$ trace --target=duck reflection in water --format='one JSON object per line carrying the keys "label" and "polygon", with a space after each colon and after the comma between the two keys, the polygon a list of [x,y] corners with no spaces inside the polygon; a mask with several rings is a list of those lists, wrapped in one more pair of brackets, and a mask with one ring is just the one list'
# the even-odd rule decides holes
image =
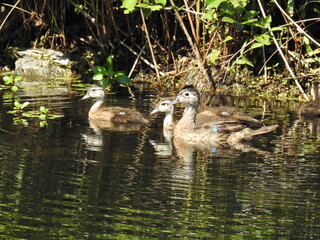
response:
{"label": "duck reflection in water", "polygon": [[114,106],[112,107],[105,107],[105,99],[106,95],[103,86],[93,85],[87,92],[85,96],[80,100],[85,100],[91,98],[97,99],[96,101],[91,107],[88,113],[88,118],[90,126],[93,131],[88,131],[81,135],[87,144],[89,149],[97,151],[101,149],[103,142],[103,130],[122,131],[126,132],[139,130],[142,126],[147,125],[149,121],[145,119],[143,115],[135,109],[131,108],[126,108]]}

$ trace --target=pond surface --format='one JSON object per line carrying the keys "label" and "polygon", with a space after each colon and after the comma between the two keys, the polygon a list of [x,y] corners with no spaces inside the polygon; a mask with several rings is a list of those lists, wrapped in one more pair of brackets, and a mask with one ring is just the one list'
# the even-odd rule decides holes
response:
{"label": "pond surface", "polygon": [[[259,99],[235,98],[231,101],[247,114],[264,120],[269,125],[277,123],[281,126],[274,132],[255,138],[249,147],[239,148],[198,150],[176,144],[163,137],[161,126],[161,116],[152,119],[154,124],[137,130],[122,128],[99,129],[90,127],[86,114],[92,102],[80,102],[80,96],[73,93],[71,86],[61,85],[66,89],[55,92],[56,86],[52,87],[53,95],[46,91],[33,97],[33,91],[20,90],[17,94],[21,101],[30,101],[29,107],[45,106],[64,114],[64,118],[49,120],[47,127],[39,128],[39,119],[28,119],[28,126],[23,126],[13,119],[13,115],[8,113],[17,97],[0,91],[0,216],[0,239],[320,239],[320,148],[318,123],[300,120],[294,103],[268,102]],[[109,104],[135,107],[146,114],[151,111],[156,97],[154,91],[143,89],[136,92],[136,99],[110,96]]]}

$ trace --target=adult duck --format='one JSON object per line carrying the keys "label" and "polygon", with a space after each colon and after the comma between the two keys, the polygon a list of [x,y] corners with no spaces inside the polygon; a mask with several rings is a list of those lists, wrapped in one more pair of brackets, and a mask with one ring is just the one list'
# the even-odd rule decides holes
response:
{"label": "adult duck", "polygon": [[184,113],[182,117],[176,125],[174,129],[174,138],[194,144],[204,144],[216,146],[224,143],[233,144],[245,140],[250,140],[254,136],[270,132],[276,129],[279,125],[264,126],[257,129],[253,129],[235,119],[233,120],[217,120],[201,124],[196,124],[197,109],[198,111],[200,100],[200,96],[196,89],[192,86],[188,85],[179,92],[175,100],[174,100],[169,104],[174,104],[181,103],[185,105]]}

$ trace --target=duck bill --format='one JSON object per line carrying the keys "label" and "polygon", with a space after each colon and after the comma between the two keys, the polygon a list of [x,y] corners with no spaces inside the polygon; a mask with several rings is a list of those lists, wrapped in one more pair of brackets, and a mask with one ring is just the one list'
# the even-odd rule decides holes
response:
{"label": "duck bill", "polygon": [[174,105],[180,103],[180,102],[179,98],[176,98],[176,99],[168,103],[169,104]]}
{"label": "duck bill", "polygon": [[87,94],[84,96],[83,97],[81,100],[84,100],[90,98],[89,94]]}
{"label": "duck bill", "polygon": [[160,109],[156,108],[150,112],[150,115],[152,115],[159,112],[159,110]]}

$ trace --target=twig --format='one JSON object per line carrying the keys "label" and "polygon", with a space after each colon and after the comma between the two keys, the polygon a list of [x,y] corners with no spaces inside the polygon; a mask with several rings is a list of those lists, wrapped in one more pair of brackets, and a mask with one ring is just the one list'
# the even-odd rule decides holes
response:
{"label": "twig", "polygon": [[160,77],[158,68],[155,58],[152,46],[150,39],[148,30],[145,20],[144,14],[142,9],[140,9],[141,16],[143,23],[143,25],[144,27],[147,40],[151,54],[154,66],[154,70],[155,69],[158,81],[160,82]]}
{"label": "twig", "polygon": [[[304,91],[297,79],[288,62],[285,57],[283,52],[282,51],[281,47],[280,47],[278,42],[273,32],[271,31],[270,31],[271,27],[269,26],[268,28],[270,32],[273,38],[273,40],[278,50],[280,55],[284,62],[287,69],[294,80],[296,84],[300,91],[303,95],[306,100],[309,101],[309,97],[307,95]],[[262,5],[261,0],[257,0],[258,3],[263,16],[265,19],[266,15],[264,9]],[[276,3],[276,0],[275,1]]]}
{"label": "twig", "polygon": [[[302,33],[311,41],[316,45],[319,47],[320,47],[320,43],[318,42],[313,38],[306,32],[291,18],[282,8],[277,1],[278,0],[274,0],[275,3],[279,9],[286,17],[297,29],[300,33]],[[260,2],[260,1],[261,0],[257,1]],[[260,6],[260,3],[259,4]]]}
{"label": "twig", "polygon": [[5,23],[8,18],[19,3],[21,1],[19,0],[15,3],[15,4],[11,9],[5,18],[0,26],[0,30],[1,30]]}
{"label": "twig", "polygon": [[[135,55],[138,56],[139,54],[134,50],[122,41],[120,41],[120,45],[121,44],[125,47],[131,52]],[[140,56],[140,59],[146,64],[150,66],[150,67],[155,69],[155,66],[150,62],[142,56]],[[164,73],[160,71],[159,70],[159,74],[162,76],[165,76],[165,73]]]}
{"label": "twig", "polygon": [[173,0],[170,0],[170,2],[172,6],[176,17],[180,24],[183,31],[186,36],[189,43],[197,59],[200,70],[203,72],[205,78],[213,85],[214,85],[214,83],[212,79],[207,72],[203,63],[202,60],[198,47],[194,44],[190,35],[181,17]]}
{"label": "twig", "polygon": [[133,65],[128,76],[129,77],[131,77],[132,73],[135,68],[135,67],[138,62],[138,61],[140,58],[143,52],[146,45],[144,45],[141,50],[137,56],[136,60],[135,60]]}

